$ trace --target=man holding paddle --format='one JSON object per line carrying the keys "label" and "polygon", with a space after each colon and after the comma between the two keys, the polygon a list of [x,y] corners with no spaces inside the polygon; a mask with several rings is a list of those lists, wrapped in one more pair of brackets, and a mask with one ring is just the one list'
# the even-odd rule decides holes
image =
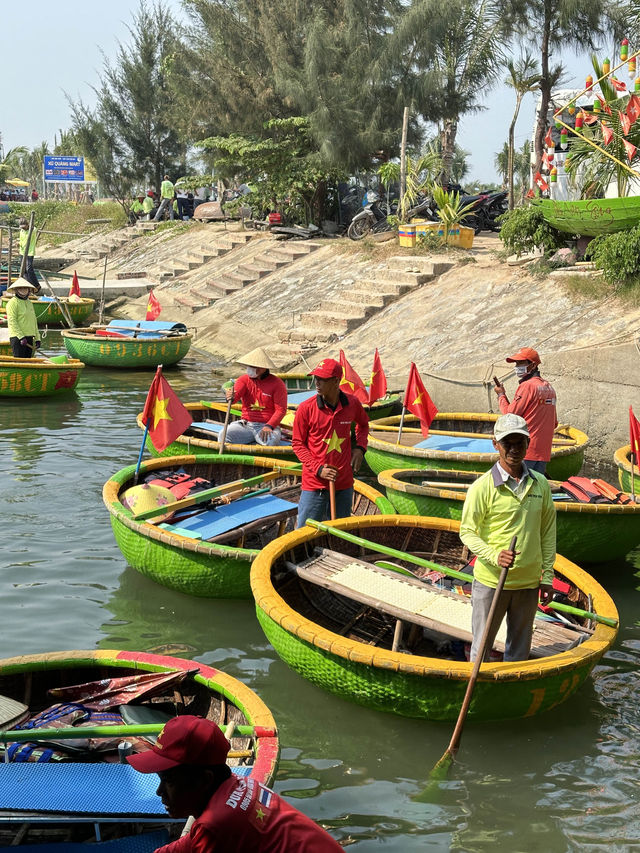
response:
{"label": "man holding paddle", "polygon": [[[529,432],[526,421],[518,415],[507,414],[498,418],[495,424],[493,444],[499,455],[498,462],[470,486],[463,508],[459,537],[476,557],[472,590],[472,635],[471,661],[475,659],[502,568],[509,569],[503,591],[500,595],[486,646],[485,660],[487,659],[503,617],[507,616],[507,635],[504,661],[526,660],[530,653],[534,619],[539,597],[545,605],[551,598],[556,542],[556,515],[548,482],[543,474],[531,469],[524,461],[529,445]],[[507,544],[516,536],[518,550],[510,550]]]}
{"label": "man holding paddle", "polygon": [[[296,411],[293,428],[292,448],[303,465],[301,497],[299,503],[297,527],[303,526],[307,518],[322,521],[335,516],[341,518],[351,516],[354,475],[360,469],[368,441],[369,421],[362,404],[353,396],[344,393],[339,387],[343,371],[342,365],[337,360],[326,358],[309,374],[315,377],[317,395],[302,402]],[[355,422],[355,449],[351,448],[351,425]]]}
{"label": "man holding paddle", "polygon": [[229,386],[225,385],[225,394],[230,405],[237,401],[242,401],[242,419],[229,424],[226,434],[226,441],[233,444],[257,444],[265,446],[279,445],[281,438],[280,423],[287,410],[287,390],[284,381],[270,372],[276,366],[262,348],[257,348],[236,361],[246,368],[246,373]]}

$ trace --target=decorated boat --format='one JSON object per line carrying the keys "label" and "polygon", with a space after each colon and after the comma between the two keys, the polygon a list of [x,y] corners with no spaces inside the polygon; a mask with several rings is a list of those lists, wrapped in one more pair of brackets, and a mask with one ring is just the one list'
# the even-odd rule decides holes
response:
{"label": "decorated boat", "polygon": [[109,368],[154,368],[161,364],[165,367],[177,364],[189,351],[193,339],[183,323],[163,323],[159,321],[112,321],[108,326],[95,326],[88,329],[71,329],[62,331],[63,341],[69,354],[93,366]]}
{"label": "decorated boat", "polygon": [[632,469],[631,456],[631,445],[629,444],[619,448],[614,455],[614,460],[618,470],[618,477],[621,488],[627,493],[631,493],[632,479],[631,475],[633,469],[634,491],[636,495],[640,494],[640,471],[637,460]]}
{"label": "decorated boat", "polygon": [[[396,416],[372,424],[366,456],[370,468],[377,474],[389,469],[426,467],[478,471],[488,470],[499,458],[492,444],[492,433],[497,414],[464,413],[438,413],[432,423],[428,438],[423,438],[418,419],[412,415],[405,416],[402,433],[398,443],[400,418]],[[574,427],[562,426],[557,429],[553,441],[551,459],[547,465],[547,475],[552,479],[565,480],[570,476],[578,473],[583,463],[584,451],[588,443],[587,435]]]}
{"label": "decorated boat", "polygon": [[[301,373],[276,373],[285,383],[288,393],[288,407],[295,410],[301,402],[316,393],[314,377]],[[400,413],[401,409],[400,394],[388,394],[383,398],[377,401],[371,406],[364,406],[371,421],[389,417]]]}
{"label": "decorated boat", "polygon": [[62,355],[49,358],[35,358],[27,359],[4,356],[0,357],[0,397],[33,397],[52,396],[67,393],[76,389],[81,370],[86,366],[78,360]]}
{"label": "decorated boat", "polygon": [[[30,297],[33,304],[38,326],[68,326],[65,309],[74,325],[82,325],[94,311],[95,299],[83,297],[66,297],[62,296],[54,298],[48,296],[40,295],[36,297]],[[8,300],[13,297],[9,295],[2,295],[2,303],[5,307]]]}
{"label": "decorated boat", "polygon": [[532,204],[539,206],[546,221],[559,231],[573,235],[596,236],[634,228],[640,223],[640,196],[622,197],[568,201],[558,201],[550,199],[533,199]]}
{"label": "decorated boat", "polygon": [[[141,464],[139,483],[163,491],[138,496],[143,503],[136,504],[135,465],[122,469],[108,480],[103,489],[103,500],[109,511],[116,542],[130,566],[155,581],[172,589],[195,596],[222,598],[250,598],[249,570],[251,562],[263,546],[295,525],[302,470],[295,463],[245,455],[212,454],[205,456],[184,456],[151,460]],[[353,515],[394,512],[390,502],[376,489],[357,481],[354,488]],[[173,511],[171,495],[163,493],[174,488],[173,496],[185,494],[185,487],[193,490],[193,502],[186,496],[187,506]],[[150,499],[157,501],[162,513],[149,518],[136,518]],[[172,512],[170,519],[162,517]]]}
{"label": "decorated boat", "polygon": [[155,741],[160,726],[176,715],[195,714],[218,722],[231,742],[229,762],[235,774],[249,777],[268,785],[274,778],[280,749],[275,721],[263,701],[242,682],[211,666],[179,658],[133,651],[91,650],[46,653],[0,660],[0,710],[3,731],[0,735],[0,750],[5,758],[0,767],[0,841],[15,846],[61,842],[54,849],[75,850],[77,843],[135,835],[139,846],[129,847],[125,838],[104,850],[152,851],[168,840],[167,828],[179,835],[182,824],[169,818],[156,791],[156,774],[140,774],[127,764],[117,763],[123,740],[126,750],[142,751]]}
{"label": "decorated boat", "polygon": [[[569,500],[558,481],[552,481],[551,485],[557,514],[557,552],[578,564],[603,562],[621,558],[640,544],[640,504],[584,503]],[[398,513],[441,517],[459,521],[468,486],[478,475],[472,472],[431,469],[395,469],[381,472],[377,478]]]}
{"label": "decorated boat", "polygon": [[[458,714],[473,665],[464,659],[464,645],[471,639],[470,598],[408,575],[421,571],[427,580],[435,575],[432,569],[416,569],[412,559],[458,571],[467,565],[470,554],[458,538],[458,522],[443,519],[405,516],[344,519],[323,527],[357,535],[359,542],[349,542],[309,526],[277,539],[261,551],[252,565],[251,581],[258,619],[271,645],[290,667],[322,688],[371,708],[407,716],[453,721]],[[570,625],[536,618],[531,659],[507,664],[497,661],[482,665],[468,715],[476,720],[517,718],[535,715],[555,707],[575,692],[617,636],[617,611],[611,598],[592,577],[560,555],[555,562],[556,579],[572,610],[591,611],[591,625],[578,616]],[[380,562],[390,546],[409,559],[395,555],[392,562]],[[494,655],[504,648],[504,625],[496,637]],[[443,571],[434,572],[441,583]]]}

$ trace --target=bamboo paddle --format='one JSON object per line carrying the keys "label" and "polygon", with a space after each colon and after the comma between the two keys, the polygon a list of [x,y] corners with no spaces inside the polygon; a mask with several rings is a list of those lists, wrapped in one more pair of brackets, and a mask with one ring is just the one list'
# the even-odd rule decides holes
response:
{"label": "bamboo paddle", "polygon": [[336,494],[335,481],[329,479],[329,487],[330,509],[330,516],[332,521],[336,519]]}
{"label": "bamboo paddle", "polygon": [[[74,739],[80,737],[86,738],[117,737],[131,735],[158,735],[162,730],[165,724],[159,723],[150,724],[87,726],[88,727],[73,726],[56,729],[42,729],[8,730],[0,731],[0,743],[15,742],[25,742],[37,740],[51,740]],[[235,725],[233,736],[250,737],[275,737],[275,730],[258,726],[246,725]],[[225,731],[226,726],[219,726],[220,730]]]}
{"label": "bamboo paddle", "polygon": [[[472,576],[467,574],[416,556],[391,547],[379,544],[332,526],[308,518],[305,524],[323,532],[356,544],[370,550],[408,562],[421,567],[440,572],[468,583],[472,580]],[[552,602],[544,606],[552,609],[573,614],[614,628],[618,628],[618,620],[557,602]],[[394,569],[393,564],[388,564],[387,568]]]}

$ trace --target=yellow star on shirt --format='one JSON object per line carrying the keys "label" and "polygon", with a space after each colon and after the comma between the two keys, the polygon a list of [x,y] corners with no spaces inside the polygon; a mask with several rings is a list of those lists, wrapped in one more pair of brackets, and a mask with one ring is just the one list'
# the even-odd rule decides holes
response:
{"label": "yellow star on shirt", "polygon": [[265,408],[265,406],[260,404],[257,399],[251,404],[250,409],[253,410],[261,410]]}
{"label": "yellow star on shirt", "polygon": [[169,398],[158,398],[155,400],[153,412],[153,429],[155,430],[160,420],[172,420],[172,419],[168,412],[168,405],[170,401]]}
{"label": "yellow star on shirt", "polygon": [[327,454],[333,451],[341,452],[341,445],[345,440],[344,438],[340,439],[334,429],[333,433],[331,438],[326,438],[322,440],[327,444]]}
{"label": "yellow star on shirt", "polygon": [[265,816],[265,814],[260,807],[258,807],[256,813],[256,818],[260,820],[262,820]]}

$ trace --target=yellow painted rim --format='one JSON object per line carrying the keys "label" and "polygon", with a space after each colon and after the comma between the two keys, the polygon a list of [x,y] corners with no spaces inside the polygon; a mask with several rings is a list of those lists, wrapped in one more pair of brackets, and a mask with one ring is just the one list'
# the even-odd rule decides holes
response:
{"label": "yellow painted rim", "polygon": [[[632,469],[630,459],[631,449],[631,445],[627,444],[617,449],[614,454],[614,460],[617,466],[630,474]],[[634,476],[640,477],[640,467],[636,463],[634,466]]]}

